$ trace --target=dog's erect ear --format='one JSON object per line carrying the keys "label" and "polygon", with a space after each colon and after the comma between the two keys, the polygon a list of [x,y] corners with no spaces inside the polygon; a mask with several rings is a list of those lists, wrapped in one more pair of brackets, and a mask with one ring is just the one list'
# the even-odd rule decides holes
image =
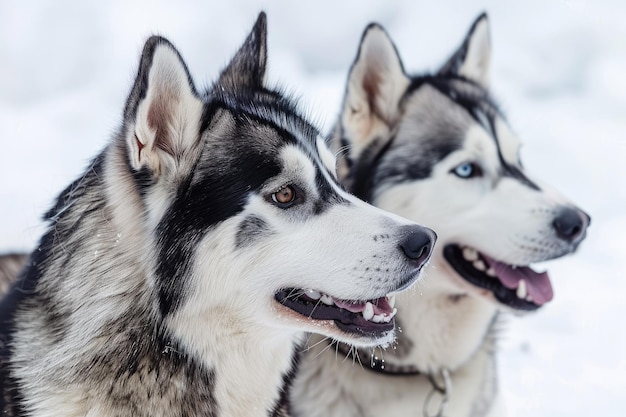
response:
{"label": "dog's erect ear", "polygon": [[384,137],[397,121],[399,114],[399,103],[410,81],[404,71],[401,60],[393,43],[384,29],[379,24],[370,24],[366,29],[362,37],[357,57],[351,68],[350,72],[343,106],[341,124],[344,130],[344,136],[350,143],[352,156],[357,156],[375,137]]}
{"label": "dog's erect ear", "polygon": [[482,13],[474,22],[461,46],[452,56],[441,69],[439,73],[444,75],[449,74],[459,75],[469,79],[479,84],[484,87],[488,87],[489,83],[489,75],[491,52],[490,35],[488,17],[486,13]]}
{"label": "dog's erect ear", "polygon": [[218,85],[230,91],[234,91],[251,88],[262,88],[265,75],[267,55],[267,31],[266,14],[261,11],[252,30],[241,47],[227,66],[222,72],[219,78]]}
{"label": "dog's erect ear", "polygon": [[137,77],[126,104],[124,115],[126,130],[126,140],[131,166],[137,170],[146,167],[157,174],[187,155],[190,148],[196,145],[199,139],[199,129],[202,110],[202,103],[198,96],[189,72],[179,53],[171,43],[162,37],[152,36],[146,43],[143,49]]}

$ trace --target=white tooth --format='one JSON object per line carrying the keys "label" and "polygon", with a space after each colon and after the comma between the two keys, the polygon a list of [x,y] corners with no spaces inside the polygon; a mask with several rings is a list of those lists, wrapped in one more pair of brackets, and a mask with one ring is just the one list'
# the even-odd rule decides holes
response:
{"label": "white tooth", "polygon": [[321,302],[327,305],[333,305],[334,303],[332,297],[329,296],[325,294],[322,294],[320,298]]}
{"label": "white tooth", "polygon": [[383,316],[382,314],[380,315],[375,315],[373,316],[371,321],[373,321],[375,323],[379,323],[383,321]]}
{"label": "white tooth", "polygon": [[462,252],[465,259],[469,261],[474,261],[478,259],[478,254],[476,250],[469,247],[464,247]]}
{"label": "white tooth", "polygon": [[388,298],[388,303],[392,309],[395,305],[396,299],[396,295],[394,294]]}
{"label": "white tooth", "polygon": [[530,302],[533,302],[533,300],[530,294],[528,294],[525,299]]}
{"label": "white tooth", "polygon": [[391,314],[390,313],[390,318],[396,317],[394,316],[396,315],[398,310],[396,309],[398,308],[393,308],[393,310]]}
{"label": "white tooth", "polygon": [[373,305],[369,302],[367,302],[365,308],[362,313],[363,316],[365,320],[370,321],[374,316],[374,309]]}
{"label": "white tooth", "polygon": [[492,277],[496,277],[497,276],[495,270],[491,267],[489,267],[486,272],[487,275]]}
{"label": "white tooth", "polygon": [[521,299],[525,299],[527,295],[526,282],[522,279],[519,283],[519,285],[516,291],[516,293],[517,297]]}
{"label": "white tooth", "polygon": [[392,320],[392,316],[387,315],[383,315],[383,319],[382,321],[386,323],[388,323]]}
{"label": "white tooth", "polygon": [[321,293],[311,289],[306,289],[305,292],[306,295],[310,298],[314,300],[316,300],[320,299],[321,295]]}
{"label": "white tooth", "polygon": [[481,260],[477,260],[473,262],[473,264],[474,268],[480,271],[485,271],[486,269],[486,267],[483,261]]}

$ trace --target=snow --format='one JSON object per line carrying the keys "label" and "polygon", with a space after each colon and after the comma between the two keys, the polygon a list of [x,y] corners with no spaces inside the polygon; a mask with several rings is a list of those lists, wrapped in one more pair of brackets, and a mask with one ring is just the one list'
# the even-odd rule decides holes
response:
{"label": "snow", "polygon": [[485,9],[490,16],[494,54],[492,70],[493,90],[524,142],[523,159],[529,171],[553,185],[588,211],[594,217],[587,240],[575,256],[547,263],[555,286],[555,300],[534,315],[510,320],[501,342],[500,374],[510,416],[624,416],[626,412],[626,303],[621,302],[626,292],[626,269],[621,265],[626,239],[626,167],[626,4],[621,0],[438,1],[429,3],[404,0],[294,2],[285,0],[216,2],[187,0],[177,2],[153,1],[84,3],[76,0],[34,1],[4,0],[0,7],[0,251],[32,249],[43,230],[39,218],[60,190],[82,172],[88,161],[102,148],[120,121],[122,106],[131,84],[143,41],[152,33],[164,34],[180,48],[198,85],[208,85],[245,37],[261,8],[269,12],[269,79],[297,93],[313,117],[328,131],[337,114],[348,68],[355,55],[362,29],[371,21],[383,23],[396,43],[407,69],[417,72],[436,69],[460,42],[475,17]]}

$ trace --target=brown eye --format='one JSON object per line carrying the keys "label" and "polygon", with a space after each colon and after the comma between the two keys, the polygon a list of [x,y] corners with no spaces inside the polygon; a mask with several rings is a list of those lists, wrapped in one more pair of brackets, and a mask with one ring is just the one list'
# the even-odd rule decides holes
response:
{"label": "brown eye", "polygon": [[291,186],[287,185],[279,190],[279,191],[271,195],[272,201],[281,207],[285,207],[288,206],[296,200],[296,194],[295,189]]}

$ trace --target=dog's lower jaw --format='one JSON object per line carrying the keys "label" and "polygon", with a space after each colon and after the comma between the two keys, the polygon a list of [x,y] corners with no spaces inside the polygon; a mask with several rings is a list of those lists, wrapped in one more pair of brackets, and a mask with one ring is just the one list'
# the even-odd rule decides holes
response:
{"label": "dog's lower jaw", "polygon": [[[359,364],[358,358],[338,356],[332,347],[321,353],[328,344],[322,343],[303,355],[298,375],[292,387],[293,397],[292,405],[296,411],[296,415],[310,416],[339,415],[348,417],[385,415],[391,417],[420,414],[428,393],[433,389],[426,375],[446,369],[451,370],[452,390],[447,415],[458,417],[474,415],[500,415],[496,409],[498,387],[494,353],[495,343],[491,330],[497,325],[498,315],[495,304],[473,294],[461,297],[453,297],[458,294],[449,290],[453,285],[436,285],[439,280],[450,281],[443,268],[431,268],[423,285],[423,292],[409,291],[397,297],[399,331],[396,349],[390,348],[382,351],[382,356],[388,364],[417,366],[425,375],[389,377],[363,369],[367,367],[368,363]],[[325,393],[316,392],[314,399],[306,390],[308,386],[324,387]],[[313,345],[320,340],[313,337],[309,344]]]}
{"label": "dog's lower jaw", "polygon": [[354,346],[368,348],[375,346],[389,346],[395,339],[395,323],[394,318],[397,311],[393,306],[395,302],[395,295],[374,300],[360,302],[341,300],[309,289],[310,296],[301,294],[304,290],[291,289],[278,291],[275,295],[275,312],[278,319],[286,325],[297,326],[311,332],[324,334],[330,338]]}

